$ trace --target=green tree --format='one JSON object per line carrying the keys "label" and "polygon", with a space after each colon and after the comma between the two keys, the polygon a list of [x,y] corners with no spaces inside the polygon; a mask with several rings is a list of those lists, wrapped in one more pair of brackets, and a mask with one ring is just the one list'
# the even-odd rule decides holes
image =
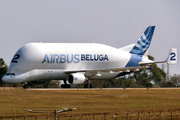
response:
{"label": "green tree", "polygon": [[140,86],[138,87],[152,87],[153,86],[151,82],[152,78],[152,76],[150,72],[150,70],[146,69],[141,69],[141,70],[134,72],[134,74],[131,78],[131,79],[135,79],[137,84]]}
{"label": "green tree", "polygon": [[159,85],[162,87],[179,87],[180,85],[180,75],[174,74],[175,75],[171,76],[170,81],[166,82],[168,81],[164,81]]}
{"label": "green tree", "polygon": [[[149,69],[142,69],[133,73],[135,74],[129,78],[131,79],[135,79],[138,85],[140,85],[142,87],[151,87],[153,86],[152,82],[154,82],[154,84],[158,85],[163,81],[166,79],[166,74],[162,69],[158,68],[156,64],[152,64],[154,65],[150,65],[153,67]],[[148,56],[149,59],[154,61],[154,57],[150,56]]]}
{"label": "green tree", "polygon": [[2,58],[0,58],[0,85],[1,87],[5,84],[2,80],[2,78],[6,73],[8,69],[8,66],[7,66]]}
{"label": "green tree", "polygon": [[118,79],[105,80],[104,83],[103,87],[106,88],[111,88],[109,87],[116,88],[134,88],[138,87],[138,86],[134,80],[122,78],[118,78]]}
{"label": "green tree", "polygon": [[[151,69],[150,70],[152,77],[151,78],[156,84],[160,84],[161,82],[166,80],[166,73],[155,64],[151,65],[154,67]],[[148,57],[149,59],[154,61],[154,57],[153,57],[149,55]]]}

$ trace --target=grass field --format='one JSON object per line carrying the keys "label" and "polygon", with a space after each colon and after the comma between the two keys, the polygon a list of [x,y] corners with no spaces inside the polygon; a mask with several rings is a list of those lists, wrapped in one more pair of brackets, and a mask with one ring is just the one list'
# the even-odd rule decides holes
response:
{"label": "grass field", "polygon": [[63,108],[77,108],[72,113],[87,113],[91,112],[94,113],[107,112],[126,111],[126,112],[147,110],[151,111],[156,110],[180,109],[180,89],[136,89],[110,89],[80,90],[82,89],[76,90],[63,90],[59,89],[51,90],[26,90],[19,88],[0,88],[0,116],[19,114],[25,114],[24,110],[43,111],[47,111],[60,110]]}

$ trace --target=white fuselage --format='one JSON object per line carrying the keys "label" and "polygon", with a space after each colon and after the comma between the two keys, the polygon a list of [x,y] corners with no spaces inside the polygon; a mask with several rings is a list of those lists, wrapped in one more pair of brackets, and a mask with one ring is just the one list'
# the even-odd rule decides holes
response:
{"label": "white fuselage", "polygon": [[[4,76],[3,80],[8,83],[16,83],[32,81],[39,80],[66,80],[68,75],[64,72],[68,71],[80,71],[101,69],[114,68],[122,68],[126,66],[129,61],[131,57],[131,54],[129,53],[116,48],[101,44],[93,43],[29,43],[20,48],[16,53],[12,61],[8,70],[9,75]],[[104,73],[100,76],[94,76],[90,79],[108,79],[113,78],[119,74],[117,71],[116,73],[107,74],[109,73]],[[11,75],[12,73],[16,75]]]}

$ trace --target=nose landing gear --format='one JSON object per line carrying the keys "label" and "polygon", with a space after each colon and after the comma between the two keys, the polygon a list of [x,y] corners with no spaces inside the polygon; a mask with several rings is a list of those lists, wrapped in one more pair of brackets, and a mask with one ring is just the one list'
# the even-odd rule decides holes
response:
{"label": "nose landing gear", "polygon": [[28,86],[28,82],[24,82],[26,83],[23,83],[23,88],[26,89],[27,89],[29,85]]}

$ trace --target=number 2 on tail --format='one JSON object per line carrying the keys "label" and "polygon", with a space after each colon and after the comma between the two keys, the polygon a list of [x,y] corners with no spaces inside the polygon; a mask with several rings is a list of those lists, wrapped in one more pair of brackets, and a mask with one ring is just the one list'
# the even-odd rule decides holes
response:
{"label": "number 2 on tail", "polygon": [[16,60],[20,58],[20,57],[19,53],[18,55],[17,53],[12,60],[11,62],[17,63],[18,61]]}
{"label": "number 2 on tail", "polygon": [[173,56],[169,59],[172,60],[176,60],[175,56],[176,58],[176,53],[172,52],[171,55]]}

